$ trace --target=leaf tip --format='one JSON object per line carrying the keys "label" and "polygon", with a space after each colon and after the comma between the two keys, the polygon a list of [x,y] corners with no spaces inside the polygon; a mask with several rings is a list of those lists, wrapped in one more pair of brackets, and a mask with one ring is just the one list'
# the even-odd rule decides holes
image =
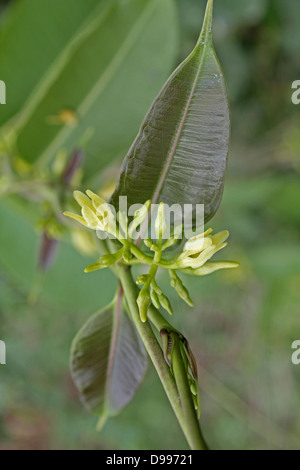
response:
{"label": "leaf tip", "polygon": [[199,39],[197,45],[197,46],[205,44],[210,41],[212,40],[212,33],[213,13],[213,0],[208,0],[207,3],[203,24]]}

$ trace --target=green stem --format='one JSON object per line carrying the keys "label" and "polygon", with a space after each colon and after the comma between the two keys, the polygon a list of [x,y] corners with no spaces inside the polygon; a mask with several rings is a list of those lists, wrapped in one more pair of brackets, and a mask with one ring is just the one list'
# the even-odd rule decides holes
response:
{"label": "green stem", "polygon": [[208,447],[203,437],[197,416],[194,406],[185,366],[184,364],[180,346],[178,337],[176,333],[171,333],[171,336],[174,342],[172,353],[172,367],[184,414],[185,420],[189,429],[190,445],[193,450],[208,450]]}
{"label": "green stem", "polygon": [[[165,360],[162,350],[152,329],[148,321],[144,323],[140,320],[139,310],[136,300],[140,292],[132,277],[130,268],[121,263],[117,263],[110,268],[119,279],[122,285],[125,297],[127,301],[133,321],[156,370],[179,423],[186,438],[192,450],[207,450],[208,448],[204,440],[196,414],[193,403],[184,364],[175,330],[152,304],[150,307],[148,313],[150,320],[158,331],[165,329],[175,332],[176,342],[175,357],[176,383]],[[99,240],[99,244],[103,253],[109,253],[110,243]],[[176,351],[178,346],[179,352]]]}
{"label": "green stem", "polygon": [[183,415],[179,401],[178,393],[174,379],[171,375],[168,367],[164,360],[161,348],[157,340],[149,323],[142,323],[140,319],[139,310],[136,301],[139,291],[133,280],[129,268],[119,265],[115,269],[115,270],[121,282],[130,311],[132,319],[134,322],[143,342],[150,357],[156,369],[177,417],[180,422],[183,420]]}
{"label": "green stem", "polygon": [[[145,323],[141,322],[138,306],[136,302],[139,292],[139,290],[132,278],[129,267],[119,264],[114,269],[123,286],[124,294],[128,304],[132,318],[148,353],[155,367],[175,414],[182,429],[191,448],[195,450],[201,450],[207,448],[203,440],[199,425],[196,427],[190,418],[185,412],[185,408],[182,402],[182,398],[178,392],[176,384],[168,366],[165,361],[162,350],[154,334],[149,322]],[[153,307],[150,311],[151,318],[157,326],[168,324],[159,313],[155,314]],[[182,368],[184,366],[182,361]],[[190,393],[189,397],[192,399]]]}

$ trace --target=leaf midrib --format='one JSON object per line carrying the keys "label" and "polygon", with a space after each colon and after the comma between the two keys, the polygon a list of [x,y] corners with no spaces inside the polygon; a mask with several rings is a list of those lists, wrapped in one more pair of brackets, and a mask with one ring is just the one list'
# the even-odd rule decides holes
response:
{"label": "leaf midrib", "polygon": [[[16,114],[8,122],[13,122],[15,129],[20,132],[26,125],[43,99],[46,95],[50,88],[72,57],[75,50],[77,50],[87,37],[91,35],[99,26],[103,21],[110,10],[113,6],[113,4],[108,5],[105,7],[100,4],[92,12],[85,21],[83,25],[80,25],[62,51],[54,61],[48,68],[40,81],[33,90],[24,105],[16,120]],[[98,10],[104,9],[100,17],[98,14]]]}
{"label": "leaf midrib", "polygon": [[180,123],[178,127],[177,133],[175,135],[173,143],[165,165],[162,172],[161,176],[157,183],[155,192],[152,199],[152,204],[156,204],[158,198],[163,186],[167,175],[174,157],[179,141],[182,132],[187,118],[191,102],[195,91],[199,76],[201,71],[207,45],[205,44],[198,71],[194,80],[191,92],[189,97]]}
{"label": "leaf midrib", "polygon": [[[120,48],[104,71],[95,85],[78,107],[76,112],[82,120],[90,108],[103,92],[112,77],[120,67],[131,50],[136,40],[143,32],[144,26],[154,11],[158,3],[155,1],[150,1],[139,18],[137,20]],[[56,149],[60,147],[63,141],[65,140],[73,133],[74,129],[65,125],[52,142],[46,149],[39,158],[39,162],[46,163]]]}
{"label": "leaf midrib", "polygon": [[[187,59],[183,65],[189,61],[197,52],[197,45],[199,49],[203,43],[203,48],[201,58],[199,65],[198,70],[193,83],[192,88],[185,107],[182,118],[180,122],[176,133],[174,137],[173,143],[165,164],[162,170],[161,175],[156,185],[156,188],[152,198],[152,204],[156,204],[164,184],[175,154],[180,138],[182,132],[188,116],[190,106],[198,81],[201,72],[206,50],[208,43],[212,44],[211,43],[211,27],[212,5],[213,1],[210,1],[207,6],[204,22],[204,30],[202,30],[195,50],[193,52]],[[205,31],[204,37],[204,41],[202,41],[203,33]]]}
{"label": "leaf midrib", "polygon": [[[212,43],[211,42],[211,22],[212,14],[213,0],[209,0],[207,4],[203,26],[202,30],[195,49],[182,65],[183,67],[198,52],[197,47],[199,48],[202,46],[199,44],[203,44],[202,54],[197,73],[194,81],[192,87],[191,92],[188,98],[186,106],[184,110],[183,116],[178,127],[176,134],[175,134],[173,143],[165,165],[162,170],[160,178],[157,183],[155,191],[152,197],[152,204],[156,204],[168,173],[176,151],[179,141],[182,132],[187,118],[190,106],[197,84],[202,67],[208,42]],[[204,41],[201,40],[204,35]]]}
{"label": "leaf midrib", "polygon": [[112,379],[113,369],[114,367],[118,341],[120,329],[121,315],[122,300],[123,294],[123,290],[120,286],[120,289],[118,295],[116,307],[114,313],[114,318],[112,331],[112,335],[110,345],[110,349],[107,369],[106,374],[106,380],[104,398],[104,403],[103,407],[104,413],[108,409],[109,405],[109,396]]}

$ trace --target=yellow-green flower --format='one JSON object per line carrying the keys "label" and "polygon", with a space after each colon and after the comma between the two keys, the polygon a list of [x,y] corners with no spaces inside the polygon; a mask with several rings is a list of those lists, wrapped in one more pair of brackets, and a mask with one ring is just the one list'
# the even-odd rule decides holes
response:
{"label": "yellow-green flower", "polygon": [[81,207],[81,216],[70,212],[64,212],[64,215],[75,220],[84,226],[93,230],[99,230],[110,234],[116,237],[116,222],[115,217],[109,205],[106,201],[96,194],[89,190],[87,190],[85,194],[79,191],[74,191],[74,198]]}
{"label": "yellow-green flower", "polygon": [[151,250],[145,252],[134,242],[133,237],[138,227],[146,222],[151,206],[150,199],[136,211],[130,225],[127,214],[119,212],[116,218],[109,204],[99,196],[88,189],[85,194],[79,191],[74,191],[74,198],[81,207],[81,215],[65,212],[66,216],[70,217],[88,228],[105,232],[112,235],[121,242],[121,248],[116,252],[103,255],[94,263],[86,268],[84,272],[90,272],[108,267],[117,262],[121,262],[127,265],[143,264],[151,266],[148,274],[138,275],[137,284],[142,286],[137,299],[141,321],[147,321],[147,314],[151,303],[157,308],[163,307],[171,316],[173,311],[169,300],[157,284],[155,280],[158,268],[163,268],[168,270],[170,277],[171,285],[176,291],[180,298],[192,307],[193,303],[188,292],[178,275],[177,271],[187,274],[199,276],[206,275],[218,270],[239,267],[238,263],[227,261],[215,262],[209,261],[216,253],[227,246],[227,240],[229,236],[229,231],[225,230],[213,235],[211,228],[188,239],[184,245],[182,252],[171,259],[168,256],[164,257],[164,252],[176,244],[182,233],[183,226],[176,226],[168,239],[162,241],[168,229],[165,214],[165,204],[160,202],[154,224],[156,240],[148,238],[144,239],[144,245]]}
{"label": "yellow-green flower", "polygon": [[173,259],[169,268],[174,269],[182,269],[191,268],[194,270],[198,269],[207,263],[213,256],[215,254],[222,249],[227,246],[226,240],[229,236],[229,232],[227,230],[217,233],[216,235],[210,236],[212,229],[210,228],[205,232],[189,239],[185,244],[182,253]]}

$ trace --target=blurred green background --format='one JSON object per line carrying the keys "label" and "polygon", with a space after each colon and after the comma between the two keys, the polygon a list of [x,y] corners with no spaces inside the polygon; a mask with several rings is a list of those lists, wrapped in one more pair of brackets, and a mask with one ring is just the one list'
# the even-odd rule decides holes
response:
{"label": "blurred green background", "polygon": [[[72,188],[61,184],[62,169],[73,150],[83,144],[86,154],[83,170],[76,172],[74,184],[111,193],[120,163],[136,134],[144,114],[171,71],[191,50],[199,34],[206,2],[202,0],[67,0],[62,1],[14,0],[0,3],[0,77],[7,85],[7,104],[0,107],[0,338],[6,341],[8,365],[0,367],[0,449],[186,449],[186,443],[151,365],[134,401],[117,417],[111,420],[100,434],[95,431],[96,420],[82,409],[68,369],[70,341],[89,315],[110,301],[117,284],[109,270],[83,275],[83,268],[96,257],[82,254],[82,232],[69,236],[61,221],[60,210],[70,203]],[[197,279],[185,278],[197,307],[189,310],[169,291],[176,313],[174,321],[189,339],[198,362],[202,400],[202,427],[210,446],[215,449],[300,449],[300,367],[291,363],[291,343],[300,337],[299,305],[300,301],[300,260],[299,256],[300,202],[300,108],[291,103],[291,83],[300,78],[300,5],[298,0],[215,0],[214,44],[227,80],[232,112],[232,141],[224,195],[221,207],[211,224],[216,229],[230,229],[231,235],[225,258],[240,261],[241,269]],[[59,250],[52,268],[42,275],[37,268],[42,231],[60,236]]]}

